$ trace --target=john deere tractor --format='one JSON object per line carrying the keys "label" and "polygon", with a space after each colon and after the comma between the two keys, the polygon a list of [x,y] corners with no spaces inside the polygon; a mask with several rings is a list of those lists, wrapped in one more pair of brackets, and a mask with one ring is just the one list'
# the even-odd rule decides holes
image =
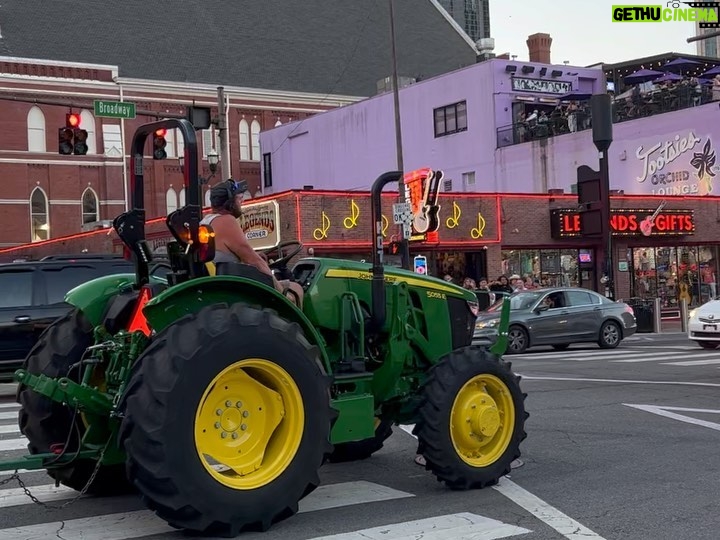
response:
{"label": "john deere tractor", "polygon": [[[453,490],[491,486],[509,471],[525,435],[525,395],[509,365],[491,350],[470,345],[477,313],[475,294],[442,280],[383,265],[381,190],[402,178],[402,172],[385,173],[372,185],[373,264],[326,258],[304,258],[287,268],[302,246],[296,242],[285,243],[267,253],[274,271],[299,283],[305,291],[302,308],[276,290],[267,276],[246,264],[212,265],[215,249],[213,229],[200,223],[202,215],[195,130],[188,121],[169,119],[142,125],[134,135],[130,168],[132,209],[114,219],[114,227],[136,265],[136,274],[101,277],[69,292],[66,299],[74,311],[47,328],[17,374],[20,429],[28,440],[29,456],[0,464],[2,470],[43,469],[58,482],[84,493],[107,494],[137,491],[149,508],[175,528],[219,536],[234,536],[244,530],[264,530],[298,512],[298,502],[320,485],[319,471],[325,462],[364,459],[380,449],[395,424],[411,424],[427,469]],[[152,257],[145,241],[143,152],[147,136],[159,128],[179,129],[185,141],[184,173],[188,204],[169,215],[165,221],[174,239],[168,246],[171,270],[164,279],[151,276]],[[500,335],[507,331],[509,306],[505,305]]]}

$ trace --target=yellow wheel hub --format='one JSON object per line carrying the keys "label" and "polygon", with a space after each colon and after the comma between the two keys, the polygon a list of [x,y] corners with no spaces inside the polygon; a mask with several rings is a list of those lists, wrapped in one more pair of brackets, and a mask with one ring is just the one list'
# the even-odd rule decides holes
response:
{"label": "yellow wheel hub", "polygon": [[203,394],[196,412],[194,434],[197,452],[206,470],[221,484],[234,489],[256,489],[273,481],[287,468],[299,448],[304,429],[304,409],[301,393],[291,376],[281,367],[270,361],[259,359],[248,359],[232,364],[215,377]]}
{"label": "yellow wheel hub", "polygon": [[459,457],[470,466],[477,467],[489,466],[500,458],[509,445],[515,425],[515,409],[511,394],[504,382],[493,375],[485,374],[472,377],[457,393],[450,415],[450,433],[453,445]]}

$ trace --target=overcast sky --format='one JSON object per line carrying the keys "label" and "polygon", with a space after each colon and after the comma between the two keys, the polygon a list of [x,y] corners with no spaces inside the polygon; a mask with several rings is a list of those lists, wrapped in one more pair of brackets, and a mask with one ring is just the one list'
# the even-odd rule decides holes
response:
{"label": "overcast sky", "polygon": [[611,63],[669,52],[696,54],[696,42],[686,43],[687,38],[696,34],[693,22],[630,23],[611,23],[611,0],[490,0],[490,13],[491,35],[495,40],[495,54],[509,53],[518,56],[518,60],[528,60],[528,50],[525,41],[530,34],[540,32],[549,33],[552,38],[551,61],[557,65],[566,60],[572,65],[583,66],[602,62]]}

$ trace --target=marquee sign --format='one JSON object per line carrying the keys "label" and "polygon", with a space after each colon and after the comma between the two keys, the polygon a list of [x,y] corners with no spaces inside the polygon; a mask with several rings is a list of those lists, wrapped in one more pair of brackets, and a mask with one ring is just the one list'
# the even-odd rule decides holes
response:
{"label": "marquee sign", "polygon": [[[658,212],[654,209],[611,209],[610,225],[613,236],[637,237],[646,236],[654,237],[663,236],[682,236],[694,234],[695,229],[694,210],[662,210]],[[551,236],[556,239],[581,237],[580,214],[574,210],[551,210]]]}
{"label": "marquee sign", "polygon": [[280,243],[279,220],[279,206],[276,200],[256,203],[244,203],[242,206],[242,214],[238,221],[252,248],[256,250],[268,249],[276,246]]}
{"label": "marquee sign", "polygon": [[516,91],[552,94],[567,94],[572,92],[572,82],[566,81],[547,80],[526,78],[516,77],[512,77],[512,89]]}

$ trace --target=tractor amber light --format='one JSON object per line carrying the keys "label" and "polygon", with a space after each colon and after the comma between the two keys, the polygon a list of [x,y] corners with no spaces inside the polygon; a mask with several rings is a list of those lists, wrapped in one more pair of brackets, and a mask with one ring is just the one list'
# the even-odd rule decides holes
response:
{"label": "tractor amber light", "polygon": [[141,331],[147,336],[149,337],[151,332],[147,324],[147,321],[142,311],[144,307],[151,298],[151,293],[149,287],[142,287],[130,324],[128,328],[128,332]]}
{"label": "tractor amber light", "polygon": [[215,235],[214,231],[213,231],[206,226],[200,226],[198,232],[198,239],[201,244],[208,244]]}

